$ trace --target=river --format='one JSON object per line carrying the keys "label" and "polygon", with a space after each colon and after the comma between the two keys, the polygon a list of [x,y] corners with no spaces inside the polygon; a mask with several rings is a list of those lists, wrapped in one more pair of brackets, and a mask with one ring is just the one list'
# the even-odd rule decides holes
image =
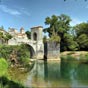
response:
{"label": "river", "polygon": [[72,88],[79,87],[83,88],[85,88],[83,87],[88,88],[88,64],[81,63],[78,61],[60,61],[62,62],[56,61],[49,61],[37,60],[34,67],[28,75],[24,82],[24,85],[31,88],[33,87],[34,88],[39,88],[37,87],[43,88],[41,87],[50,88],[48,87],[55,88],[62,88],[60,87],[65,88],[63,87]]}

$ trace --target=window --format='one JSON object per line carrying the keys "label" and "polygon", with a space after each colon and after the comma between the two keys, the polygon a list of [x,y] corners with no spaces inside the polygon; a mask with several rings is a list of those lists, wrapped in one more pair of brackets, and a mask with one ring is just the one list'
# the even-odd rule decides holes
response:
{"label": "window", "polygon": [[37,34],[35,32],[33,35],[33,38],[36,42],[37,40]]}

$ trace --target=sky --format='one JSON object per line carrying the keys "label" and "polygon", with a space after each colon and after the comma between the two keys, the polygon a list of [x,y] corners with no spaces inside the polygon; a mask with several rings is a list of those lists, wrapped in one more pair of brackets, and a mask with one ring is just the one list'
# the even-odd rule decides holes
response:
{"label": "sky", "polygon": [[58,15],[64,14],[69,15],[72,20],[72,22],[70,23],[73,27],[76,24],[78,24],[82,22],[87,22],[88,20],[88,1],[85,2],[84,0],[68,0],[64,2],[64,0],[1,0],[0,5],[0,26],[4,25],[5,30],[8,30],[9,27],[18,29],[18,30],[22,27],[24,27],[25,30],[31,30],[29,29],[35,26],[43,26],[43,28],[48,27],[43,23],[45,22],[45,18],[48,16],[52,16],[54,14],[60,16]]}

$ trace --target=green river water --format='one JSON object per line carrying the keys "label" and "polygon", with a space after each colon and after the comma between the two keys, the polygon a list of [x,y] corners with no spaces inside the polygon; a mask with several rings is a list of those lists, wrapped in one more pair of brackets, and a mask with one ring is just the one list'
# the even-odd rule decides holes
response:
{"label": "green river water", "polygon": [[38,60],[33,68],[28,74],[24,81],[24,85],[30,88],[39,88],[37,87],[42,88],[42,87],[45,88],[65,88],[63,87],[68,88],[88,88],[88,64],[81,63],[78,61],[60,61],[62,62],[56,61],[46,61]]}

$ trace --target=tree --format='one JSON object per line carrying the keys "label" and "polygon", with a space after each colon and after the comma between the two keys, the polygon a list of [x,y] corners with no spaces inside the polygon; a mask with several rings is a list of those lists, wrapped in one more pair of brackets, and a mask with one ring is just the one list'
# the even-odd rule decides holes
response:
{"label": "tree", "polygon": [[88,50],[88,23],[79,23],[81,24],[77,24],[74,28],[76,36],[76,40],[78,43],[81,51],[82,50]]}
{"label": "tree", "polygon": [[77,39],[77,41],[80,47],[80,50],[88,50],[88,36],[85,34],[81,34]]}
{"label": "tree", "polygon": [[54,37],[58,37],[57,38],[59,42],[61,40],[60,44],[61,48],[61,51],[66,50],[64,47],[66,45],[66,41],[64,39],[64,34],[68,34],[69,31],[71,27],[70,25],[70,21],[71,21],[70,17],[64,14],[59,15],[61,16],[52,15],[51,17],[47,17],[45,20],[45,24],[48,25],[49,25],[49,27],[44,29],[44,32],[48,32],[49,33],[49,37],[54,40],[57,39]]}
{"label": "tree", "polygon": [[52,34],[56,34],[60,35],[61,38],[63,35],[63,33],[67,33],[68,30],[69,32],[70,26],[70,21],[71,21],[70,17],[64,14],[62,14],[59,16],[54,15],[50,18],[51,17],[47,17],[45,20],[45,24],[48,25],[49,25],[49,27],[44,29],[44,32],[48,32],[49,34],[50,37]]}
{"label": "tree", "polygon": [[3,44],[4,41],[4,37],[2,32],[0,32],[0,39]]}
{"label": "tree", "polygon": [[8,43],[8,40],[12,38],[12,36],[8,33],[6,32],[3,26],[1,26],[0,29],[0,38],[3,44],[4,43]]}
{"label": "tree", "polygon": [[62,47],[66,47],[63,49],[68,50],[74,51],[79,49],[79,47],[78,43],[74,40],[74,36],[66,33],[65,35],[64,33],[64,37],[65,45]]}
{"label": "tree", "polygon": [[31,39],[31,32],[30,31],[26,31],[26,32],[28,39]]}
{"label": "tree", "polygon": [[51,19],[50,17],[47,17],[45,20],[45,24],[47,25],[51,25],[49,27],[44,29],[44,32],[48,32],[50,37],[55,34],[57,34],[57,30],[58,20],[58,16],[52,15]]}
{"label": "tree", "polygon": [[74,27],[77,37],[78,36],[82,35],[80,34],[84,34],[88,35],[88,23],[83,23],[85,22],[78,24]]}
{"label": "tree", "polygon": [[8,40],[12,38],[12,36],[8,33],[7,32],[4,36],[4,39],[7,44],[8,44]]}
{"label": "tree", "polygon": [[47,42],[47,37],[45,35],[43,38],[43,43]]}

